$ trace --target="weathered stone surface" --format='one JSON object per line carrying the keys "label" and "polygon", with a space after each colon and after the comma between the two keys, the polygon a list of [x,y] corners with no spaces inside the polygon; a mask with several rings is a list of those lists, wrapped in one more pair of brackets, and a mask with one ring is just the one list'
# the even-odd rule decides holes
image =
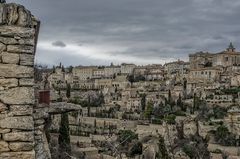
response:
{"label": "weathered stone surface", "polygon": [[14,3],[4,4],[1,3],[0,6],[0,24],[15,25],[26,27],[29,27],[33,25],[33,21],[32,16],[30,12],[23,7],[25,6],[18,5]]}
{"label": "weathered stone surface", "polygon": [[19,62],[20,57],[19,54],[16,54],[4,52],[3,54],[2,52],[2,63],[13,64],[18,64]]}
{"label": "weathered stone surface", "polygon": [[34,69],[30,67],[22,66],[11,64],[0,64],[0,77],[4,77],[9,78],[13,77],[18,78],[29,77],[33,77],[34,73]]}
{"label": "weathered stone surface", "polygon": [[18,40],[18,43],[21,45],[27,45],[34,46],[35,44],[35,43],[34,39],[26,39],[22,38]]}
{"label": "weathered stone surface", "polygon": [[0,94],[0,99],[3,103],[8,104],[13,104],[17,105],[26,104],[34,104],[35,100],[34,99],[34,89],[31,87],[17,87],[5,91],[1,91]]}
{"label": "weathered stone surface", "polygon": [[18,11],[19,16],[18,20],[17,25],[22,26],[31,26],[32,24],[32,16],[30,11],[26,10],[23,6],[19,6]]}
{"label": "weathered stone surface", "polygon": [[6,105],[5,104],[0,102],[0,113],[6,111],[8,109]]}
{"label": "weathered stone surface", "polygon": [[7,50],[8,52],[19,53],[24,53],[33,54],[34,52],[34,47],[33,46],[23,45],[9,45],[7,46]]}
{"label": "weathered stone surface", "polygon": [[33,112],[33,106],[31,105],[11,105],[10,107],[10,111],[9,115],[12,116],[16,116],[31,115]]}
{"label": "weathered stone surface", "polygon": [[2,159],[35,159],[35,152],[33,151],[29,151],[31,152],[13,152],[1,153],[0,156]]}
{"label": "weathered stone surface", "polygon": [[32,132],[11,132],[13,133],[9,133],[3,134],[3,139],[6,141],[22,141],[29,142],[27,141],[31,142],[34,141],[34,133]]}
{"label": "weathered stone surface", "polygon": [[20,54],[20,65],[27,66],[33,66],[34,64],[34,56],[33,55],[25,54]]}
{"label": "weathered stone surface", "polygon": [[[15,45],[13,44],[18,44],[18,41],[16,39],[12,38],[4,37],[0,37],[0,41],[1,43],[9,45],[10,44]],[[19,43],[20,45],[20,42]]]}
{"label": "weathered stone surface", "polygon": [[2,26],[0,26],[0,35],[7,37],[16,37],[27,38],[31,38],[35,35],[35,31],[34,28],[28,28],[16,26],[12,26],[4,25]]}
{"label": "weathered stone surface", "polygon": [[0,90],[5,90],[11,88],[19,86],[18,85],[18,80],[14,78],[9,78],[7,79],[0,79]]}
{"label": "weathered stone surface", "polygon": [[3,134],[8,133],[12,130],[8,129],[1,129],[0,127],[0,134]]}
{"label": "weathered stone surface", "polygon": [[34,84],[34,79],[30,78],[23,78],[19,79],[19,85],[22,86],[33,86]]}
{"label": "weathered stone surface", "polygon": [[5,24],[7,19],[6,16],[6,14],[5,14],[7,7],[6,9],[5,4],[0,4],[0,24]]}
{"label": "weathered stone surface", "polygon": [[33,150],[34,144],[29,142],[10,142],[9,145],[10,150],[15,151],[29,151]]}
{"label": "weathered stone surface", "polygon": [[0,53],[6,50],[6,45],[4,45],[4,44],[0,42]]}
{"label": "weathered stone surface", "polygon": [[18,19],[18,6],[15,4],[10,4],[12,5],[7,4],[8,10],[7,8],[7,12],[4,13],[7,14],[7,22],[9,25],[16,24],[16,23]]}
{"label": "weathered stone surface", "polygon": [[36,119],[38,120],[34,120],[34,125],[39,126],[37,125],[42,125],[46,122],[45,121],[44,119]]}
{"label": "weathered stone surface", "polygon": [[0,152],[6,152],[10,151],[9,146],[8,148],[8,143],[4,141],[0,141]]}
{"label": "weathered stone surface", "polygon": [[5,128],[25,130],[33,130],[34,128],[33,118],[30,116],[21,116],[19,117],[7,117],[3,119],[0,120],[0,128]]}

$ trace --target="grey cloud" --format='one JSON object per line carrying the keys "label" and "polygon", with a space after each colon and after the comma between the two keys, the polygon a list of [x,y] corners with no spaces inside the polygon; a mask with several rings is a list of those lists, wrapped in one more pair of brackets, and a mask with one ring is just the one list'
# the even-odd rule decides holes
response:
{"label": "grey cloud", "polygon": [[66,47],[66,44],[64,42],[60,41],[56,41],[52,43],[53,46],[60,47]]}
{"label": "grey cloud", "polygon": [[[66,1],[62,0],[48,0],[34,1],[28,0],[24,1],[8,0],[21,3],[31,10],[33,14],[40,18],[42,26],[40,32],[39,43],[49,41],[56,41],[63,38],[65,43],[78,46],[97,46],[112,47],[116,49],[106,53],[114,56],[119,55],[139,57],[144,59],[149,57],[164,58],[180,58],[187,59],[189,53],[203,50],[204,51],[217,52],[225,49],[231,40],[238,49],[240,46],[240,21],[238,20],[240,15],[240,4],[239,0],[186,0],[179,1],[173,0],[163,0],[159,1],[153,0],[120,0],[116,1],[110,0],[70,0]],[[63,53],[61,53],[62,58],[52,56],[47,59],[40,58],[39,60],[53,61],[59,63],[62,59],[62,63],[71,64],[83,61],[85,57],[77,56],[73,58],[69,57]],[[44,50],[39,49],[37,54],[44,54],[48,52],[57,55],[48,50]],[[91,63],[91,59],[84,60]],[[106,61],[100,61],[104,65]],[[93,60],[92,62],[100,63]]]}

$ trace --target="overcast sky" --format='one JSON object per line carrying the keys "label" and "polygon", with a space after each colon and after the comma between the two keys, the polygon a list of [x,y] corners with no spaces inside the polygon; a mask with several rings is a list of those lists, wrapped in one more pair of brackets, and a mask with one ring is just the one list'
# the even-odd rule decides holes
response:
{"label": "overcast sky", "polygon": [[200,51],[219,52],[225,49],[231,40],[236,48],[240,47],[240,0],[6,0],[9,2],[14,2],[22,4],[41,20],[41,27],[37,52],[37,63],[52,65],[57,64],[61,62],[66,65],[103,65],[112,63],[119,64],[123,62],[140,64],[159,63],[163,64],[167,62],[179,59],[188,60],[188,54]]}

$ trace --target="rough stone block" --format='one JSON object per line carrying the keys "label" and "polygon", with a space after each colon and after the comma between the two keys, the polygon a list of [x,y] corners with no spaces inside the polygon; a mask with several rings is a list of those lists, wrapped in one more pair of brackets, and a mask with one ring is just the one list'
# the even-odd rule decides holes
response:
{"label": "rough stone block", "polygon": [[7,50],[8,52],[19,53],[24,53],[33,54],[34,52],[34,47],[33,46],[21,45],[9,45],[7,46]]}
{"label": "rough stone block", "polygon": [[27,66],[33,66],[34,64],[34,55],[24,54],[20,54],[20,65]]}
{"label": "rough stone block", "polygon": [[2,52],[2,63],[13,64],[18,64],[19,62],[20,57],[19,54],[16,54],[4,52],[3,54]]}
{"label": "rough stone block", "polygon": [[7,79],[0,79],[0,90],[5,90],[11,88],[19,86],[18,85],[18,80],[14,78],[9,78]]}
{"label": "rough stone block", "polygon": [[29,28],[16,26],[2,25],[4,26],[0,26],[0,35],[4,36],[5,37],[13,37],[28,38],[33,38],[35,34],[35,29],[33,28]]}
{"label": "rough stone block", "polygon": [[33,38],[29,39],[22,38],[18,40],[18,43],[21,45],[27,45],[34,46],[35,44],[35,42]]}
{"label": "rough stone block", "polygon": [[18,105],[25,104],[33,104],[35,103],[34,92],[34,88],[30,87],[17,87],[4,91],[0,91],[0,99],[3,103],[8,104]]}
{"label": "rough stone block", "polygon": [[5,104],[0,102],[0,113],[6,111],[8,109],[6,105]]}
{"label": "rough stone block", "polygon": [[7,19],[6,18],[6,14],[5,14],[7,7],[6,9],[5,4],[0,4],[0,24],[5,24]]}
{"label": "rough stone block", "polygon": [[21,116],[19,117],[7,117],[3,119],[0,120],[0,128],[19,129],[22,130],[32,130],[34,129],[34,125],[33,118],[30,116]]}
{"label": "rough stone block", "polygon": [[10,77],[16,78],[33,77],[34,73],[34,69],[32,67],[22,66],[11,64],[0,64],[0,77],[12,78]]}
{"label": "rough stone block", "polygon": [[33,150],[34,144],[29,142],[10,142],[9,145],[10,150],[15,151],[29,151]]}
{"label": "rough stone block", "polygon": [[11,44],[12,45],[16,44],[20,44],[16,39],[12,38],[4,37],[0,37],[0,42],[7,45]]}
{"label": "rough stone block", "polygon": [[[5,152],[11,151],[10,150],[8,146],[8,143],[4,141],[0,141],[0,152]],[[0,153],[0,157],[1,157],[1,153]]]}
{"label": "rough stone block", "polygon": [[8,129],[1,129],[0,127],[0,134],[3,134],[8,133],[12,130]]}
{"label": "rough stone block", "polygon": [[35,151],[31,151],[29,152],[8,152],[4,153],[6,152],[0,154],[0,158],[5,159],[35,159]]}
{"label": "rough stone block", "polygon": [[29,142],[33,142],[34,140],[34,133],[32,132],[13,132],[9,133],[3,134],[3,140],[6,141],[20,141]]}
{"label": "rough stone block", "polygon": [[7,48],[6,45],[0,42],[0,53],[7,50],[5,49]]}
{"label": "rough stone block", "polygon": [[33,86],[34,84],[34,79],[30,78],[23,78],[19,79],[19,85],[22,86]]}
{"label": "rough stone block", "polygon": [[11,105],[10,107],[10,111],[9,115],[12,116],[18,116],[29,115],[33,114],[33,106],[31,105]]}

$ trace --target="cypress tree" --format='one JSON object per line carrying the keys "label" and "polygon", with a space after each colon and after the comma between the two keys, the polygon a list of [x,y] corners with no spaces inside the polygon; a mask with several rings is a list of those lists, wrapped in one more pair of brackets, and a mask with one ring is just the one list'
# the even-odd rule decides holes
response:
{"label": "cypress tree", "polygon": [[59,131],[58,144],[59,142],[59,158],[62,159],[66,159],[70,158],[71,150],[70,141],[69,126],[68,113],[65,113],[61,114],[61,121]]}
{"label": "cypress tree", "polygon": [[71,85],[69,84],[67,84],[66,95],[67,98],[70,98],[71,96]]}
{"label": "cypress tree", "polygon": [[159,159],[170,159],[170,157],[167,150],[164,142],[164,138],[161,136],[159,136],[159,145],[158,143],[159,152],[157,154],[156,158]]}

